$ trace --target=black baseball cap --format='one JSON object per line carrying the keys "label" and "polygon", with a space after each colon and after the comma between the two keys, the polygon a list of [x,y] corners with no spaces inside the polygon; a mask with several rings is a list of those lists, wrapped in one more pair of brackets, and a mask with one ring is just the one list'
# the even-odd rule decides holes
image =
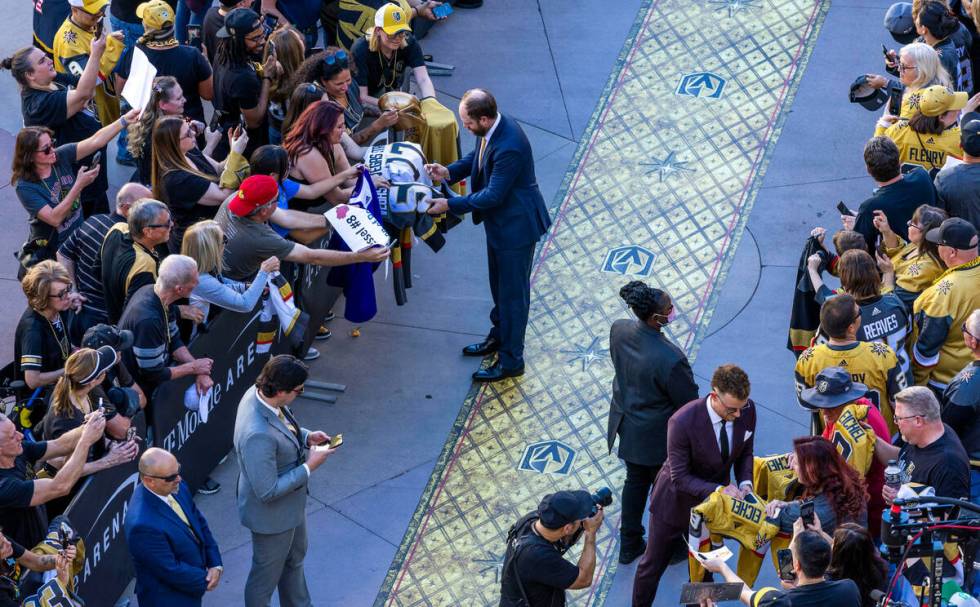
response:
{"label": "black baseball cap", "polygon": [[918,35],[916,31],[912,11],[912,4],[907,2],[896,2],[889,7],[884,18],[884,26],[889,32],[895,41],[903,45],[908,44],[914,41]]}
{"label": "black baseball cap", "polygon": [[563,526],[588,517],[592,515],[594,504],[589,492],[582,490],[573,491],[563,490],[555,493],[546,495],[539,504],[538,511],[539,519],[543,525],[549,529],[559,529]]}
{"label": "black baseball cap", "polygon": [[881,108],[888,101],[889,95],[883,90],[874,88],[869,84],[867,75],[861,75],[850,85],[849,100],[852,103],[858,103],[870,111],[875,111]]}
{"label": "black baseball cap", "polygon": [[976,112],[969,112],[964,115],[960,122],[961,138],[961,146],[965,153],[974,157],[980,157],[980,113]]}
{"label": "black baseball cap", "polygon": [[131,330],[120,329],[114,326],[100,323],[89,328],[83,336],[81,347],[97,349],[103,346],[110,346],[119,352],[131,348],[134,342],[134,336]]}
{"label": "black baseball cap", "polygon": [[944,220],[940,226],[929,230],[925,235],[927,241],[940,245],[948,246],[958,250],[967,250],[978,246],[978,233],[976,228],[969,222],[961,218],[954,217]]}
{"label": "black baseball cap", "polygon": [[831,409],[854,401],[864,396],[869,388],[864,384],[853,382],[850,374],[841,367],[829,367],[822,370],[816,375],[813,388],[803,390],[800,396],[801,404],[808,409]]}
{"label": "black baseball cap", "polygon": [[222,38],[236,37],[243,38],[253,31],[261,27],[261,17],[254,11],[247,8],[238,8],[231,11],[226,15],[224,26],[216,32],[217,37]]}
{"label": "black baseball cap", "polygon": [[109,346],[103,346],[95,350],[98,355],[98,359],[96,367],[84,378],[78,383],[85,385],[95,380],[98,376],[107,371],[118,363],[120,357],[116,350]]}

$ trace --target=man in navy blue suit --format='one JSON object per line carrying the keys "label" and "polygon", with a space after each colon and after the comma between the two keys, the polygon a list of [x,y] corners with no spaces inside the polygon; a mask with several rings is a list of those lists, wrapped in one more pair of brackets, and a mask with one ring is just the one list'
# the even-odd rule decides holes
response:
{"label": "man in navy blue suit", "polygon": [[174,456],[163,449],[150,448],[140,457],[139,468],[142,484],[137,486],[128,508],[125,521],[125,534],[136,572],[136,593],[140,607],[201,607],[203,594],[217,587],[222,571],[222,563],[219,549],[203,516],[194,504],[190,490],[181,480],[179,464]]}
{"label": "man in navy blue suit", "polygon": [[455,183],[466,177],[470,178],[471,194],[450,199],[433,199],[429,214],[440,214],[448,211],[460,215],[471,212],[475,223],[483,222],[486,233],[490,286],[494,305],[490,315],[492,328],[484,341],[464,347],[463,355],[481,357],[497,350],[499,359],[493,366],[477,371],[472,377],[477,381],[493,381],[524,374],[523,350],[530,300],[530,274],[536,243],[549,228],[551,220],[536,181],[532,152],[527,137],[515,120],[498,113],[495,99],[487,90],[471,89],[464,94],[459,106],[459,115],[463,126],[477,137],[476,149],[447,167],[437,164],[426,165],[426,170],[433,179]]}

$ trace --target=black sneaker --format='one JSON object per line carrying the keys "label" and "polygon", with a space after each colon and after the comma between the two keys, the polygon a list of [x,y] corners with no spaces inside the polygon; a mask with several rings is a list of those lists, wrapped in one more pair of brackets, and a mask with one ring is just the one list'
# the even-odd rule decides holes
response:
{"label": "black sneaker", "polygon": [[621,548],[618,559],[620,564],[627,565],[631,563],[645,553],[646,546],[645,542],[637,546],[631,548],[625,547]]}
{"label": "black sneaker", "polygon": [[198,492],[205,495],[211,495],[216,493],[220,491],[221,485],[210,477],[205,479],[203,484],[199,487]]}
{"label": "black sneaker", "polygon": [[330,311],[324,316],[323,321],[324,323],[329,322],[335,319],[336,317],[334,311]]}

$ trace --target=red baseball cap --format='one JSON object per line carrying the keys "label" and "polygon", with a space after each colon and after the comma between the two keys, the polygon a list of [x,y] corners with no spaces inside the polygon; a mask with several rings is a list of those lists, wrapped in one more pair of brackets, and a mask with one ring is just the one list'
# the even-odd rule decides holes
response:
{"label": "red baseball cap", "polygon": [[278,196],[278,184],[273,177],[266,175],[253,175],[243,180],[237,192],[230,201],[228,207],[231,212],[240,217],[248,216],[258,208],[276,200]]}

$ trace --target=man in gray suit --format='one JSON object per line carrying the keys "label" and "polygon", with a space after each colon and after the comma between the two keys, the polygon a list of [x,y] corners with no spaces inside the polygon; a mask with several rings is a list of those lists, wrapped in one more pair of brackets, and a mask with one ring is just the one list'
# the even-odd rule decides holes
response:
{"label": "man in gray suit", "polygon": [[301,427],[287,406],[302,392],[309,368],[294,356],[280,355],[272,358],[263,368],[254,386],[246,392],[240,403],[235,424],[234,445],[240,466],[238,489],[238,508],[242,524],[252,531],[253,551],[252,564],[245,586],[245,607],[268,607],[274,590],[278,587],[280,606],[285,607],[307,607],[313,604],[307,587],[303,566],[307,545],[305,506],[309,477],[336,449],[326,448],[331,437],[320,431],[311,431]]}

